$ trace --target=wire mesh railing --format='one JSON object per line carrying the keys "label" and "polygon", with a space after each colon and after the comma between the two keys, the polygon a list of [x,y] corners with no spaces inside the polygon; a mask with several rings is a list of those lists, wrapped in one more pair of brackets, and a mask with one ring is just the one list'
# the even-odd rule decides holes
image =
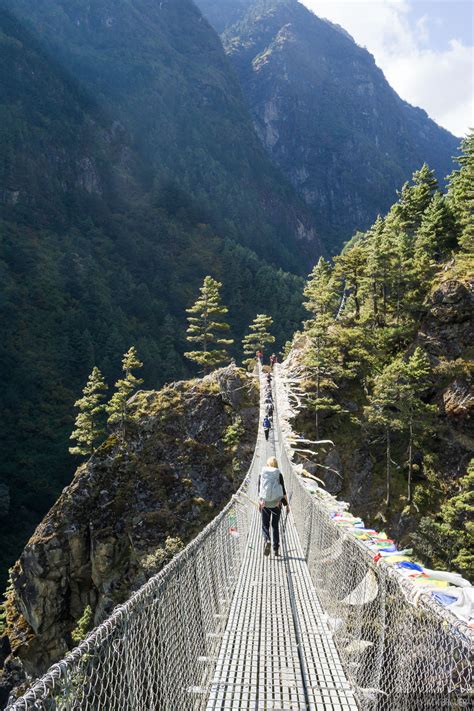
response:
{"label": "wire mesh railing", "polygon": [[310,493],[303,483],[292,461],[292,451],[288,441],[288,422],[282,427],[281,411],[290,409],[287,393],[283,377],[277,375],[275,424],[280,444],[279,464],[284,476],[296,525],[312,578],[348,678],[355,691],[360,708],[367,711],[431,711],[438,709],[459,710],[474,707],[472,684],[472,669],[473,631],[451,613],[438,605],[411,582],[388,565],[374,562],[374,554],[363,544],[333,521],[327,504]]}
{"label": "wire mesh railing", "polygon": [[132,709],[170,711],[199,711],[205,708],[229,611],[246,545],[251,519],[252,502],[245,496],[260,465],[257,446],[252,463],[245,479],[237,493],[223,510],[196,538],[159,573],[152,578],[124,604],[117,607],[109,618],[92,632],[82,643],[60,662],[56,664],[20,698],[10,700],[7,711],[125,711]]}

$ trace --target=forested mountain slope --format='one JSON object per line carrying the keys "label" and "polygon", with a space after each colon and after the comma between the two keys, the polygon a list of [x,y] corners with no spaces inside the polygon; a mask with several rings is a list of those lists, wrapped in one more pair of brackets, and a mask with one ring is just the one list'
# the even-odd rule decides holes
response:
{"label": "forested mountain slope", "polygon": [[[100,367],[110,385],[119,377],[121,356],[134,343],[144,363],[145,386],[152,387],[192,372],[184,357],[185,309],[191,304],[205,273],[224,280],[224,297],[237,343],[259,309],[274,315],[277,333],[288,338],[301,318],[301,280],[274,268],[238,242],[244,231],[240,221],[218,232],[199,200],[170,184],[148,190],[156,165],[136,148],[136,137],[102,96],[95,95],[56,59],[52,59],[43,39],[4,9],[0,13],[0,269],[2,276],[0,290],[0,370],[2,374],[0,443],[3,454],[0,464],[0,577],[4,582],[8,565],[12,564],[31,532],[72,475],[76,462],[68,453],[69,437],[74,423],[73,406],[93,365]],[[267,225],[267,208],[253,201],[255,190],[241,177],[236,177],[235,188],[252,203],[257,227]],[[243,164],[251,165],[246,145],[235,136],[234,148]],[[220,82],[224,80],[225,60],[215,40]],[[214,203],[224,221],[228,218],[225,205]],[[199,144],[200,121],[195,118],[193,130]],[[53,2],[30,5],[32,10],[40,6],[51,9]],[[259,247],[258,235],[254,235],[254,247]],[[217,142],[219,125],[213,126]]]}
{"label": "forested mountain slope", "polygon": [[431,567],[457,570],[469,577],[473,574],[474,532],[472,523],[474,468],[474,440],[471,433],[474,408],[473,367],[474,317],[474,133],[465,142],[460,169],[452,174],[447,195],[440,194],[433,174],[425,165],[403,189],[399,201],[365,233],[360,233],[331,264],[322,259],[313,270],[304,292],[309,318],[290,351],[290,371],[300,378],[305,404],[294,426],[311,440],[332,440],[334,445],[315,446],[316,456],[304,461],[306,468],[323,481],[328,490],[351,503],[353,511],[415,551]]}
{"label": "forested mountain slope", "polygon": [[425,161],[435,170],[441,182],[451,171],[451,160],[460,141],[433,122],[422,109],[413,107],[401,100],[388,83],[369,52],[358,46],[346,32],[313,14],[296,0],[258,0],[243,2],[231,0],[197,0],[198,4],[220,32],[226,52],[237,72],[258,132],[270,155],[314,211],[321,233],[329,236],[332,245],[339,247],[352,236],[355,229],[366,229],[380,213],[388,210],[400,185]]}
{"label": "forested mountain slope", "polygon": [[183,191],[198,208],[200,222],[211,222],[220,233],[250,247],[268,261],[298,271],[322,252],[310,211],[273,166],[256,135],[236,78],[230,70],[217,36],[190,0],[97,0],[93,3],[78,3],[73,0],[9,0],[8,5],[12,13],[30,26],[47,52],[106,110],[110,120],[123,124],[131,135],[134,147],[145,160],[143,179],[145,186],[153,192],[155,203],[172,210],[179,209]]}

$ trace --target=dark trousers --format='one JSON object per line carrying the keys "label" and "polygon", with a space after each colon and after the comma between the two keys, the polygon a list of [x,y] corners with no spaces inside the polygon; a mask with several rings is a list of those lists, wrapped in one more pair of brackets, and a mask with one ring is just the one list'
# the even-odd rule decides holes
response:
{"label": "dark trousers", "polygon": [[270,541],[270,521],[273,533],[273,548],[275,549],[279,548],[279,522],[281,514],[281,507],[270,508],[264,507],[261,512],[262,520],[262,528],[265,541]]}
{"label": "dark trousers", "polygon": [[265,438],[268,442],[269,436],[269,431],[271,430],[267,429],[264,429]]}

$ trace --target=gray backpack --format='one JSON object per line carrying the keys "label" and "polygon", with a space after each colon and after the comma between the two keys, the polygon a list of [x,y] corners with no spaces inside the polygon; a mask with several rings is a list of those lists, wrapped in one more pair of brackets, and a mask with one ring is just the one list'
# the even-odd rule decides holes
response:
{"label": "gray backpack", "polygon": [[266,467],[262,469],[260,477],[259,498],[265,501],[265,503],[271,502],[276,504],[282,499],[284,495],[282,486],[280,482],[280,471],[276,468],[270,467]]}

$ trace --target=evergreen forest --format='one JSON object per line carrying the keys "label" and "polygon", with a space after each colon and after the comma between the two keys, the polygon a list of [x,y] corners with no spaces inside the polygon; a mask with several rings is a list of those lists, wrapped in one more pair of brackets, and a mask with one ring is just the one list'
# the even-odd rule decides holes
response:
{"label": "evergreen forest", "polygon": [[[310,314],[303,331],[295,336],[294,345],[303,338],[302,363],[307,392],[306,406],[299,416],[301,428],[318,440],[332,440],[336,446],[331,457],[326,446],[319,451],[315,474],[358,507],[357,513],[369,516],[375,526],[385,524],[398,539],[413,547],[422,560],[442,569],[455,569],[470,578],[474,562],[472,435],[470,413],[472,398],[472,279],[474,267],[474,135],[472,131],[463,142],[456,168],[449,177],[447,194],[442,193],[434,173],[425,163],[401,189],[398,200],[384,216],[379,216],[369,231],[357,233],[331,264],[322,257],[314,268],[304,289],[305,307]],[[357,470],[365,469],[366,487],[362,500],[356,493]],[[346,465],[354,469],[346,472],[344,483],[333,479]],[[340,470],[334,473],[335,460]]]}

